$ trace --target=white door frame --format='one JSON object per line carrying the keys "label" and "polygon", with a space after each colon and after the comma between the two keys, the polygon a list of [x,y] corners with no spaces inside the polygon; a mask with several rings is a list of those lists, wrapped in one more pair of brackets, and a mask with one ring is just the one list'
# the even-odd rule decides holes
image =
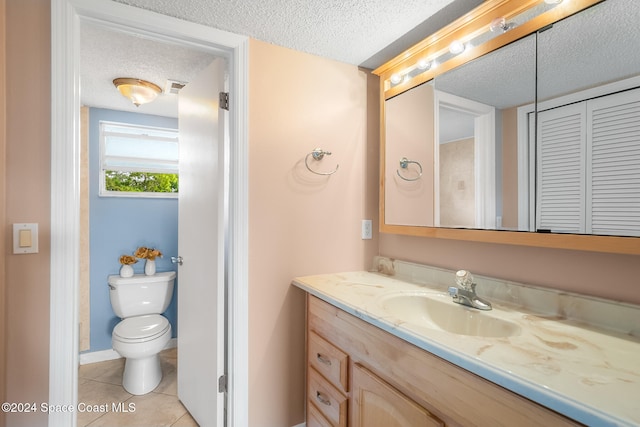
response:
{"label": "white door frame", "polygon": [[435,115],[434,172],[435,226],[438,227],[440,223],[439,178],[439,155],[440,133],[439,112],[440,106],[459,111],[475,116],[474,129],[475,203],[475,227],[487,229],[496,229],[496,212],[495,143],[496,139],[495,128],[495,107],[484,104],[441,91],[435,89],[435,104],[434,111]]}
{"label": "white door frame", "polygon": [[[154,38],[199,47],[224,55],[229,59],[230,93],[230,171],[228,277],[228,400],[228,425],[248,427],[248,151],[248,38],[106,0],[52,0],[51,5],[51,134],[51,236],[49,405],[76,405],[78,397],[78,335],[80,173],[80,92],[79,73],[80,55],[79,42],[80,20],[87,19],[114,28],[142,33]],[[76,426],[76,413],[62,411],[49,413],[49,427]]]}

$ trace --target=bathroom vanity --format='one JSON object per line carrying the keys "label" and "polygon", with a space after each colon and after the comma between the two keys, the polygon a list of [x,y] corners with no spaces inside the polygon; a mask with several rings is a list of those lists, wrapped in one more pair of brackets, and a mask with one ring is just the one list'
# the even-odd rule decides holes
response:
{"label": "bathroom vanity", "polygon": [[293,284],[307,292],[307,426],[503,426],[640,425],[640,411],[633,396],[640,395],[640,369],[636,356],[640,351],[638,307],[575,295],[569,295],[510,282],[477,277],[478,293],[493,304],[493,310],[485,312],[453,303],[445,289],[454,282],[454,272],[381,258],[376,260],[378,267],[392,274],[355,272],[295,278]]}

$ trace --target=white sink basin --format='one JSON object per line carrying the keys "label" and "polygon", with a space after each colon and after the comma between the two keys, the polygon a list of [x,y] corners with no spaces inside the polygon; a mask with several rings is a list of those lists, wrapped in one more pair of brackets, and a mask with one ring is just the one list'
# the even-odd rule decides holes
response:
{"label": "white sink basin", "polygon": [[406,323],[421,327],[446,331],[454,334],[485,337],[507,337],[519,335],[521,331],[520,326],[507,320],[491,316],[490,312],[484,312],[476,309],[463,306],[452,301],[450,297],[439,293],[424,291],[410,291],[408,292],[394,293],[381,296],[378,302],[379,306],[389,314]]}

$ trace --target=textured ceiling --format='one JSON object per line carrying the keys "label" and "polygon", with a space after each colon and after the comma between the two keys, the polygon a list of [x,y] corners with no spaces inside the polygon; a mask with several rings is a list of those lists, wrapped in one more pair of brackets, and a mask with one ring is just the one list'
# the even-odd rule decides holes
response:
{"label": "textured ceiling", "polygon": [[541,101],[634,76],[640,74],[640,56],[637,52],[640,38],[640,28],[637,23],[640,12],[640,0],[608,0],[557,23],[550,28],[538,34],[536,63],[536,35],[531,35],[455,69],[435,79],[435,87],[440,90],[502,109],[510,107],[533,103],[537,97]]}
{"label": "textured ceiling", "polygon": [[238,1],[216,0],[116,0],[122,3],[208,26],[248,36],[270,43],[352,64],[359,65],[449,4],[454,0],[274,0],[248,0]]}
{"label": "textured ceiling", "polygon": [[[265,0],[260,2],[251,0],[234,1],[212,0],[113,0],[128,5],[247,36],[285,47],[372,69],[377,67],[437,30],[481,4],[483,0],[314,0]],[[116,92],[111,82],[115,77],[132,77],[145,79],[162,86],[169,79],[187,81],[212,60],[199,52],[134,36],[111,32],[92,23],[83,22],[81,28],[81,93],[83,105],[175,117],[177,113],[176,96],[162,94],[156,101],[136,108]]]}
{"label": "textured ceiling", "polygon": [[[302,2],[291,0],[276,0],[231,2],[218,0],[116,0],[122,3],[237,33],[298,50],[369,68],[377,67],[443,26],[480,4],[483,0],[405,0],[392,2],[379,0],[317,0]],[[636,22],[640,12],[640,0],[608,0],[557,24],[550,29],[539,34],[538,95],[540,100],[638,74],[640,57],[637,53],[637,42],[640,38],[640,28]],[[211,61],[212,57],[182,47],[109,31],[84,22],[81,29],[81,80],[82,100],[85,105],[175,117],[177,113],[176,95],[162,95],[152,103],[136,108],[118,94],[111,82],[115,77],[134,77],[147,79],[163,87],[167,79],[186,81]],[[437,78],[435,84],[438,89],[501,108],[534,102],[535,94],[535,49],[534,36],[522,40]]]}
{"label": "textured ceiling", "polygon": [[212,55],[180,46],[163,43],[110,30],[94,24],[81,23],[81,51],[80,79],[82,104],[87,106],[171,117],[177,117],[177,94],[162,94],[153,102],[136,107],[127,99],[120,95],[112,83],[113,79],[120,77],[140,78],[156,84],[164,89],[167,79],[188,82],[213,60]]}

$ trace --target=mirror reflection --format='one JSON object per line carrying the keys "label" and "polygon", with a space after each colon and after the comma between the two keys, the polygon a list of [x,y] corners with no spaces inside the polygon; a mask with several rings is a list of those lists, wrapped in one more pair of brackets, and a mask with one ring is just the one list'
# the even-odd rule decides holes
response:
{"label": "mirror reflection", "polygon": [[531,35],[452,70],[435,78],[435,96],[437,107],[436,134],[438,152],[436,166],[438,170],[438,194],[436,222],[437,226],[491,229],[529,229],[528,225],[519,226],[518,221],[519,196],[528,202],[528,185],[524,185],[519,194],[518,181],[518,168],[528,171],[528,165],[525,161],[521,166],[518,160],[518,138],[528,133],[529,121],[519,122],[517,112],[519,107],[532,104],[535,100],[535,35]]}
{"label": "mirror reflection", "polygon": [[578,233],[629,236],[640,236],[640,88],[640,56],[637,51],[640,34],[636,21],[640,13],[640,3],[633,0],[608,0],[555,24],[538,36],[538,111],[536,167],[536,229],[562,233]]}
{"label": "mirror reflection", "polygon": [[[435,77],[432,81],[385,101],[385,224],[631,236],[640,236],[640,55],[636,55],[640,32],[633,18],[640,15],[640,2],[633,0],[607,0],[540,31]],[[420,160],[423,174],[415,180],[405,180],[401,177],[416,178],[421,169],[411,162],[404,169],[398,164],[402,158]]]}
{"label": "mirror reflection", "polygon": [[432,82],[427,82],[386,101],[385,106],[385,140],[390,142],[385,145],[385,175],[384,179],[385,191],[385,223],[396,225],[434,226],[434,177],[433,173],[434,153],[434,94]]}

